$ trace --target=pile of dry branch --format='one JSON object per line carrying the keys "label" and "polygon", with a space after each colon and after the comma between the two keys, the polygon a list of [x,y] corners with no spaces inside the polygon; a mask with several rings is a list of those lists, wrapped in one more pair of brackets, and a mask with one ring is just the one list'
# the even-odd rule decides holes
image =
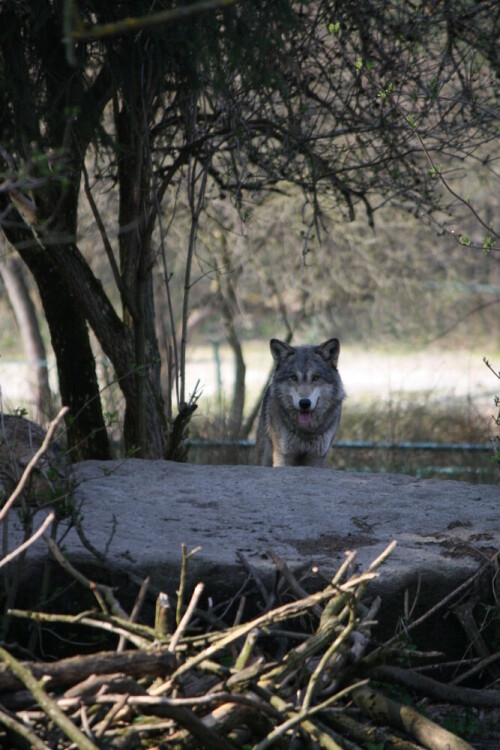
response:
{"label": "pile of dry branch", "polygon": [[[63,659],[55,663],[19,662],[5,648],[0,648],[4,668],[0,672],[0,720],[9,736],[9,747],[16,747],[15,736],[21,736],[34,748],[194,748],[230,749],[280,747],[358,750],[365,747],[410,750],[421,748],[463,750],[472,746],[424,717],[414,709],[396,702],[372,687],[371,679],[399,683],[442,700],[491,709],[500,706],[500,691],[446,686],[410,670],[382,665],[395,652],[392,644],[369,651],[370,631],[381,603],[377,598],[367,610],[361,598],[392,545],[360,575],[348,576],[355,554],[348,555],[337,573],[322,591],[307,596],[283,562],[276,560],[283,577],[301,597],[267,610],[249,622],[219,629],[199,624],[208,617],[198,606],[203,586],[198,584],[187,608],[178,607],[177,625],[167,595],[159,596],[154,628],[134,622],[148,583],[142,587],[134,614],[128,619],[108,587],[88,581],[72,568],[49,539],[58,560],[95,593],[101,609],[73,616],[11,610],[11,616],[31,618],[34,622],[63,621],[113,632],[120,640],[116,651]],[[398,657],[405,656],[404,648],[397,648]],[[367,717],[383,725],[377,727]]]}
{"label": "pile of dry branch", "polygon": [[[379,615],[380,599],[364,604],[365,591],[394,546],[390,546],[360,574],[353,574],[354,553],[349,553],[336,574],[318,593],[308,594],[283,561],[274,557],[278,578],[288,588],[269,593],[243,556],[242,560],[260,593],[262,609],[250,622],[242,622],[243,596],[231,627],[200,604],[203,585],[197,585],[188,604],[184,606],[186,568],[191,554],[183,550],[183,563],[176,607],[165,593],[157,597],[156,618],[151,627],[137,622],[150,582],[144,581],[131,616],[124,612],[110,587],[89,580],[73,568],[52,539],[43,535],[54,557],[68,572],[95,595],[99,608],[74,615],[12,610],[10,616],[42,623],[66,623],[74,632],[75,626],[99,629],[117,638],[116,650],[51,662],[20,662],[9,649],[0,647],[0,703],[1,747],[31,747],[38,750],[164,748],[209,748],[213,750],[281,748],[324,748],[328,750],[392,750],[464,750],[472,746],[430,720],[417,710],[387,697],[385,684],[395,684],[437,701],[472,707],[477,711],[499,711],[500,690],[476,689],[439,683],[416,670],[387,665],[407,657],[424,663],[438,655],[410,653],[394,639],[376,649],[371,639],[372,626]],[[482,654],[462,669],[461,679],[498,666],[498,654]],[[447,598],[448,602],[472,585],[484,571],[478,573]],[[499,564],[496,557],[487,567]],[[416,627],[426,616],[413,623]]]}

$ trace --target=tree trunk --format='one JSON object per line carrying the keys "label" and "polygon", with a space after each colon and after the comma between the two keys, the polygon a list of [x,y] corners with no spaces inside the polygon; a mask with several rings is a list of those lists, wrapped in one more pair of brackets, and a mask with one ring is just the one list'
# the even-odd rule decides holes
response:
{"label": "tree trunk", "polygon": [[[82,163],[106,105],[116,88],[116,81],[106,63],[92,81],[67,64],[57,13],[47,12],[40,22],[40,49],[36,48],[34,68],[39,78],[30,79],[31,70],[24,56],[23,37],[17,13],[8,12],[4,21],[12,32],[0,44],[16,106],[10,110],[12,138],[18,133],[21,154],[25,144],[37,143],[41,153],[62,152],[65,181],[51,180],[34,191],[29,201],[33,203],[32,216],[11,211],[17,205],[15,192],[0,194],[0,211],[6,234],[32,272],[39,288],[56,356],[62,401],[71,408],[67,433],[76,458],[105,458],[109,451],[86,322],[90,325],[114,368],[126,402],[124,434],[127,449],[139,449],[139,455],[151,458],[163,458],[167,439],[160,383],[160,359],[154,327],[152,280],[152,257],[147,213],[150,164],[145,155],[143,99],[148,99],[140,77],[124,51],[125,68],[133,74],[124,86],[127,100],[116,145],[119,179],[124,178],[124,185],[120,189],[120,242],[123,282],[132,303],[126,308],[123,323],[76,245],[78,200]],[[45,97],[49,105],[41,117],[39,100]],[[8,157],[5,166],[14,171],[15,165]]]}
{"label": "tree trunk", "polygon": [[[163,458],[166,444],[166,430],[161,393],[157,384],[155,373],[158,366],[157,359],[146,351],[145,364],[137,363],[134,329],[130,330],[120,319],[105,293],[100,282],[96,278],[76,246],[72,242],[64,245],[50,245],[50,253],[78,310],[82,312],[82,320],[87,320],[114,368],[119,385],[125,398],[126,410],[124,432],[126,450],[131,451],[141,448],[133,454],[148,458]],[[135,428],[139,409],[147,427],[142,441]],[[139,373],[144,398],[139,402],[137,396],[137,385]],[[46,303],[42,300],[47,314]]]}
{"label": "tree trunk", "polygon": [[152,272],[154,264],[151,249],[151,236],[148,227],[148,178],[150,165],[147,157],[145,137],[142,125],[142,102],[137,101],[134,109],[129,103],[120,110],[115,104],[115,122],[120,153],[118,164],[120,199],[119,217],[120,229],[119,241],[120,257],[120,270],[125,293],[123,314],[126,327],[134,344],[133,374],[133,392],[127,397],[124,430],[125,444],[129,449],[134,448],[136,457],[164,458],[167,442],[167,430],[161,386],[161,362],[156,335]]}
{"label": "tree trunk", "polygon": [[[35,307],[32,300],[24,277],[22,265],[17,259],[10,257],[0,263],[0,271],[9,300],[17,322],[23,343],[25,356],[31,371],[34,375],[34,380],[30,378],[30,386],[32,390],[32,399],[36,409],[35,421],[39,422],[52,418],[53,395],[51,392],[49,383],[46,352],[41,335]],[[0,237],[0,245],[5,244]]]}
{"label": "tree trunk", "polygon": [[[85,318],[84,308],[54,261],[52,254],[37,243],[31,231],[17,224],[4,229],[9,242],[15,247],[30,270],[37,284],[50,332],[52,345],[56,357],[61,400],[69,409],[66,421],[68,447],[72,462],[87,459],[106,459],[110,457],[109,442],[103,417],[94,359]],[[70,246],[65,245],[58,249],[62,253],[70,254]]]}
{"label": "tree trunk", "polygon": [[221,267],[216,266],[217,282],[217,290],[227,341],[233,352],[235,368],[235,378],[229,425],[229,434],[232,439],[238,439],[241,435],[244,411],[246,367],[240,342],[235,323],[235,317],[237,309],[237,300],[227,243],[224,237],[221,237]]}
{"label": "tree trunk", "polygon": [[71,462],[87,459],[110,459],[110,451],[108,437],[102,413],[99,389],[96,373],[94,356],[91,348],[88,331],[82,310],[55,266],[47,256],[39,259],[35,257],[27,258],[25,253],[21,252],[37,282],[51,336],[52,346],[56,355],[61,401],[70,408],[66,422],[69,449]]}

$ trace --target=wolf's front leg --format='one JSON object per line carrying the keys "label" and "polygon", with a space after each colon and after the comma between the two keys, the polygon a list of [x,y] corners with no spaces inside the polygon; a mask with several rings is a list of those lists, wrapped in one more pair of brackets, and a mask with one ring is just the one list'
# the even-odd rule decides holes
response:
{"label": "wolf's front leg", "polygon": [[285,455],[279,448],[273,447],[272,464],[273,467],[294,466],[294,455]]}
{"label": "wolf's front leg", "polygon": [[282,467],[287,465],[285,461],[285,457],[281,454],[275,454],[277,453],[273,454],[272,465],[274,467]]}

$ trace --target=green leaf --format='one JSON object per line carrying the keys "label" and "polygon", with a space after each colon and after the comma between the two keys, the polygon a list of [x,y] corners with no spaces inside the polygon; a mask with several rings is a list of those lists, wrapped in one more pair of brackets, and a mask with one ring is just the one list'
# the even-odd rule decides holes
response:
{"label": "green leaf", "polygon": [[487,236],[483,238],[483,249],[485,253],[489,253],[494,244],[494,240],[491,236]]}
{"label": "green leaf", "polygon": [[389,95],[393,93],[394,88],[392,83],[389,83],[389,84],[384,91],[380,91],[378,94],[378,97],[384,99],[388,97]]}
{"label": "green leaf", "polygon": [[443,168],[442,164],[438,164],[437,166],[433,166],[429,169],[429,173],[433,176],[436,176],[442,174]]}

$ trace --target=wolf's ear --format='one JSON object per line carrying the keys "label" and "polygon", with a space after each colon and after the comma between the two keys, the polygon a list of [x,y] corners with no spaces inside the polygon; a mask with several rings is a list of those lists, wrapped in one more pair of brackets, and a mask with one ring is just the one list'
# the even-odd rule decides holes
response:
{"label": "wolf's ear", "polygon": [[340,343],[337,338],[333,338],[316,347],[316,351],[328,362],[331,362],[332,366],[336,368],[338,364],[338,361],[340,349]]}
{"label": "wolf's ear", "polygon": [[270,339],[270,349],[274,360],[277,366],[283,364],[289,356],[290,356],[294,353],[295,349],[286,343],[276,339]]}

